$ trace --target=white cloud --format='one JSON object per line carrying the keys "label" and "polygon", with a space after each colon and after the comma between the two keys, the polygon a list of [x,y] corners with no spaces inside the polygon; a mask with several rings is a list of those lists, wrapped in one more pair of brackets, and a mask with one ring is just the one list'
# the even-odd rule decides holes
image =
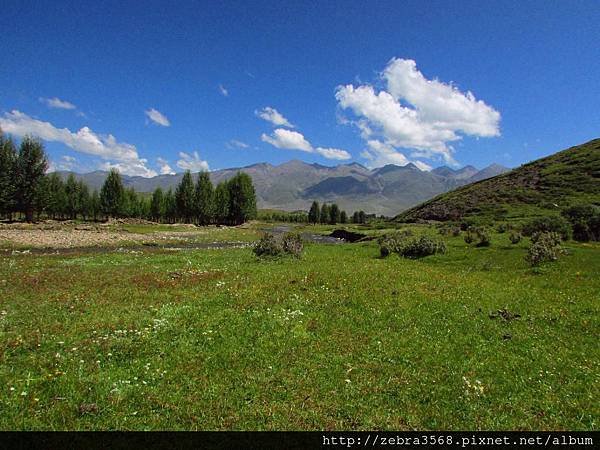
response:
{"label": "white cloud", "polygon": [[146,159],[140,159],[135,146],[127,143],[118,142],[113,135],[101,135],[97,134],[87,127],[82,128],[75,133],[66,128],[58,128],[50,123],[35,119],[17,110],[13,110],[4,114],[0,119],[0,128],[6,133],[21,137],[28,135],[32,135],[49,142],[59,142],[79,152],[99,157],[105,160],[116,160],[119,164],[119,168],[124,174],[151,177],[156,175],[156,171],[146,168]]}
{"label": "white cloud", "polygon": [[160,157],[156,159],[159,166],[160,174],[163,175],[171,175],[175,174],[175,173],[169,164],[168,161]]}
{"label": "white cloud", "polygon": [[229,93],[227,89],[221,84],[220,83],[218,87],[220,92],[224,97],[228,97]]}
{"label": "white cloud", "polygon": [[351,159],[351,155],[347,151],[339,149],[334,148],[330,148],[316,147],[315,152],[328,159],[341,160],[346,160]]}
{"label": "white cloud", "polygon": [[262,133],[261,140],[281,149],[299,150],[312,153],[313,151],[312,145],[307,141],[301,133],[294,131],[278,128],[280,129],[275,129],[271,137]]}
{"label": "white cloud", "polygon": [[401,166],[404,166],[412,162],[414,164],[421,170],[430,171],[432,167],[421,161],[415,160],[411,161],[401,152],[395,149],[392,145],[376,140],[368,140],[367,145],[368,149],[364,150],[360,155],[368,161],[366,167],[373,168],[381,167],[390,164]]}
{"label": "white cloud", "polygon": [[117,169],[121,173],[133,176],[149,177],[153,177],[157,175],[156,171],[150,169],[146,166],[147,160],[142,158],[134,161],[126,161],[113,163],[109,162],[100,163],[99,168],[103,170],[107,171],[111,169]]}
{"label": "white cloud", "polygon": [[347,151],[339,149],[319,147],[315,148],[309,143],[301,133],[294,131],[279,128],[274,131],[271,136],[264,134],[261,135],[261,140],[270,144],[280,149],[298,150],[310,153],[316,153],[328,159],[345,160],[350,159],[351,155]]}
{"label": "white cloud", "polygon": [[145,111],[146,116],[153,122],[161,126],[168,127],[170,126],[170,122],[166,116],[159,111],[153,108],[149,108],[151,109]]}
{"label": "white cloud", "polygon": [[235,147],[244,149],[249,148],[249,145],[246,143],[235,139],[231,139],[227,144],[227,148],[231,148]]}
{"label": "white cloud", "polygon": [[201,160],[199,155],[197,151],[194,151],[192,155],[184,152],[180,152],[179,155],[180,158],[177,162],[177,167],[178,167],[184,170],[190,170],[191,172],[208,171],[209,167],[207,161]]}
{"label": "white cloud", "polygon": [[291,128],[295,127],[280,113],[275,109],[268,106],[263,108],[263,109],[259,111],[255,111],[255,114],[259,117],[271,123],[276,126],[281,126]]}
{"label": "white cloud", "polygon": [[75,105],[67,101],[62,100],[56,97],[49,98],[39,97],[39,101],[45,104],[50,108],[72,110],[76,109]]}
{"label": "white cloud", "polygon": [[412,150],[411,156],[432,159],[442,159],[451,164],[455,164],[450,143],[461,139],[463,135],[482,137],[499,136],[500,113],[480,100],[477,100],[471,92],[462,93],[455,86],[435,80],[428,80],[418,71],[414,60],[392,59],[381,75],[386,84],[386,89],[376,92],[372,85],[361,85],[356,87],[352,85],[338,86],[336,93],[336,98],[341,108],[351,110],[357,117],[355,124],[361,131],[361,135],[367,142],[375,140],[386,145],[385,149],[370,148],[375,158],[403,160],[405,156],[397,151],[398,147]]}
{"label": "white cloud", "polygon": [[57,161],[50,161],[47,172],[66,171],[72,171],[77,162],[75,157],[64,155]]}

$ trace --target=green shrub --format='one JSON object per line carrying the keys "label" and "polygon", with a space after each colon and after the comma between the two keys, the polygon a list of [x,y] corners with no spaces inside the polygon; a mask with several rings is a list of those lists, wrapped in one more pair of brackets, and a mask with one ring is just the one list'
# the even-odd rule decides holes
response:
{"label": "green shrub", "polygon": [[511,226],[509,224],[505,223],[501,223],[496,227],[496,231],[501,234],[506,232],[510,230],[511,228]]}
{"label": "green shrub", "polygon": [[513,244],[517,244],[522,240],[522,236],[521,233],[513,231],[513,232],[510,233],[509,238],[510,242]]}
{"label": "green shrub", "polygon": [[530,236],[537,232],[545,233],[552,232],[559,233],[563,241],[564,240],[568,240],[571,235],[571,225],[563,216],[548,216],[534,219],[527,223],[523,228],[523,235]]}
{"label": "green shrub", "polygon": [[282,241],[282,247],[284,252],[300,259],[303,251],[303,241],[301,236],[299,233],[291,232],[284,235]]}
{"label": "green shrub", "polygon": [[561,241],[561,237],[558,233],[552,232],[542,232],[536,233],[532,237],[532,243],[525,258],[531,266],[537,266],[544,262],[555,261],[558,257],[561,251],[560,243]]}
{"label": "green shrub", "polygon": [[581,242],[594,241],[600,241],[600,209],[594,205],[577,205],[563,210],[561,214],[568,219],[572,226],[573,232],[573,239]]}
{"label": "green shrub", "polygon": [[531,242],[536,243],[541,240],[544,240],[551,243],[556,246],[558,246],[561,244],[562,238],[560,234],[555,232],[535,232],[531,237]]}
{"label": "green shrub", "polygon": [[488,229],[483,227],[479,227],[475,229],[475,233],[479,242],[475,245],[478,247],[486,247],[491,245],[491,235]]}
{"label": "green shrub", "polygon": [[297,233],[290,232],[285,234],[281,240],[278,239],[270,233],[265,233],[258,242],[254,243],[253,250],[254,254],[258,257],[277,257],[285,255],[289,255],[300,258],[303,251],[303,242],[301,236]]}
{"label": "green shrub", "polygon": [[393,253],[398,253],[403,245],[405,240],[412,235],[412,231],[408,230],[403,230],[382,236],[378,239],[378,243],[380,248],[380,253],[381,257],[386,257]]}
{"label": "green shrub", "polygon": [[474,242],[474,236],[471,230],[469,229],[465,232],[464,239],[465,243],[470,244]]}
{"label": "green shrub", "polygon": [[278,242],[272,234],[266,233],[260,238],[260,240],[254,244],[253,249],[253,253],[258,257],[275,257],[279,256],[283,254],[283,248],[280,242]]}
{"label": "green shrub", "polygon": [[437,240],[427,236],[420,236],[422,237],[408,240],[404,246],[400,249],[399,254],[404,257],[409,258],[419,258],[439,253],[444,254],[447,250],[446,244],[442,240]]}
{"label": "green shrub", "polygon": [[405,232],[399,232],[384,236],[379,239],[380,253],[382,257],[386,257],[393,253],[409,258],[417,258],[432,255],[438,253],[446,253],[446,246],[444,242],[427,236],[412,238],[412,232],[406,232],[410,230],[404,230]]}
{"label": "green shrub", "polygon": [[440,235],[445,236],[452,236],[456,237],[460,235],[461,230],[459,226],[455,226],[447,225],[446,226],[442,226],[439,230]]}

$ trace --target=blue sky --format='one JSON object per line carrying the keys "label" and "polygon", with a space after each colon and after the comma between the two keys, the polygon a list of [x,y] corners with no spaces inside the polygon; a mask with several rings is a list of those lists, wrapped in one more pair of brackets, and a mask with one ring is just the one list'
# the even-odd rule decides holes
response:
{"label": "blue sky", "polygon": [[0,127],[16,136],[31,133],[42,136],[54,167],[86,171],[114,166],[127,173],[148,176],[163,172],[234,167],[265,161],[277,164],[294,158],[329,165],[355,161],[368,166],[414,162],[425,168],[446,164],[483,166],[497,162],[511,167],[600,136],[600,5],[597,1],[409,2],[306,2],[218,1],[196,2],[120,1],[88,2],[3,0],[0,55]]}

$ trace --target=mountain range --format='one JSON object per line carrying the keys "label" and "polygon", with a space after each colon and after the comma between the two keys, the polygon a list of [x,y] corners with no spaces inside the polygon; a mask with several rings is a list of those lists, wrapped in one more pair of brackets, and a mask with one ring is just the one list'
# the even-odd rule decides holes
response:
{"label": "mountain range", "polygon": [[[422,171],[411,163],[405,166],[389,165],[374,169],[369,169],[357,163],[343,164],[335,166],[326,166],[318,164],[309,164],[296,159],[279,165],[272,165],[268,163],[259,163],[239,168],[217,170],[210,173],[211,179],[215,184],[233,177],[239,170],[251,176],[256,190],[258,207],[262,209],[279,209],[288,211],[307,210],[314,199],[320,202],[335,202],[343,209],[351,213],[356,210],[391,216],[440,194],[466,184],[506,172],[508,168],[495,164],[479,170],[472,166],[455,169],[445,166],[428,171]],[[151,192],[158,187],[165,189],[175,188],[183,176],[181,173],[172,175],[161,175],[151,178],[123,175],[123,180],[126,187],[132,187],[139,192]],[[90,173],[73,175],[85,182],[92,189],[100,189],[108,172],[96,171]],[[71,172],[58,172],[65,179]]]}

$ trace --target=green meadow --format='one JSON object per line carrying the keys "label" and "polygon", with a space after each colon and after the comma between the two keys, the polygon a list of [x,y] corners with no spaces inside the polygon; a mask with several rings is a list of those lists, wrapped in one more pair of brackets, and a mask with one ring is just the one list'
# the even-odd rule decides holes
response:
{"label": "green meadow", "polygon": [[[600,243],[564,243],[567,255],[533,270],[524,260],[529,239],[512,246],[506,233],[492,234],[492,245],[484,249],[466,245],[462,237],[445,237],[448,253],[414,260],[393,256],[382,259],[376,241],[348,244],[306,244],[302,258],[257,259],[248,246],[218,249],[131,247],[93,251],[3,253],[0,257],[0,429],[11,430],[248,430],[419,429],[598,430],[600,415],[600,352],[599,347]],[[250,241],[259,237],[258,227],[251,229],[212,229],[201,241]],[[432,229],[414,227],[417,232],[434,233]],[[152,233],[140,225],[131,231]],[[325,233],[328,227],[305,227]]]}

